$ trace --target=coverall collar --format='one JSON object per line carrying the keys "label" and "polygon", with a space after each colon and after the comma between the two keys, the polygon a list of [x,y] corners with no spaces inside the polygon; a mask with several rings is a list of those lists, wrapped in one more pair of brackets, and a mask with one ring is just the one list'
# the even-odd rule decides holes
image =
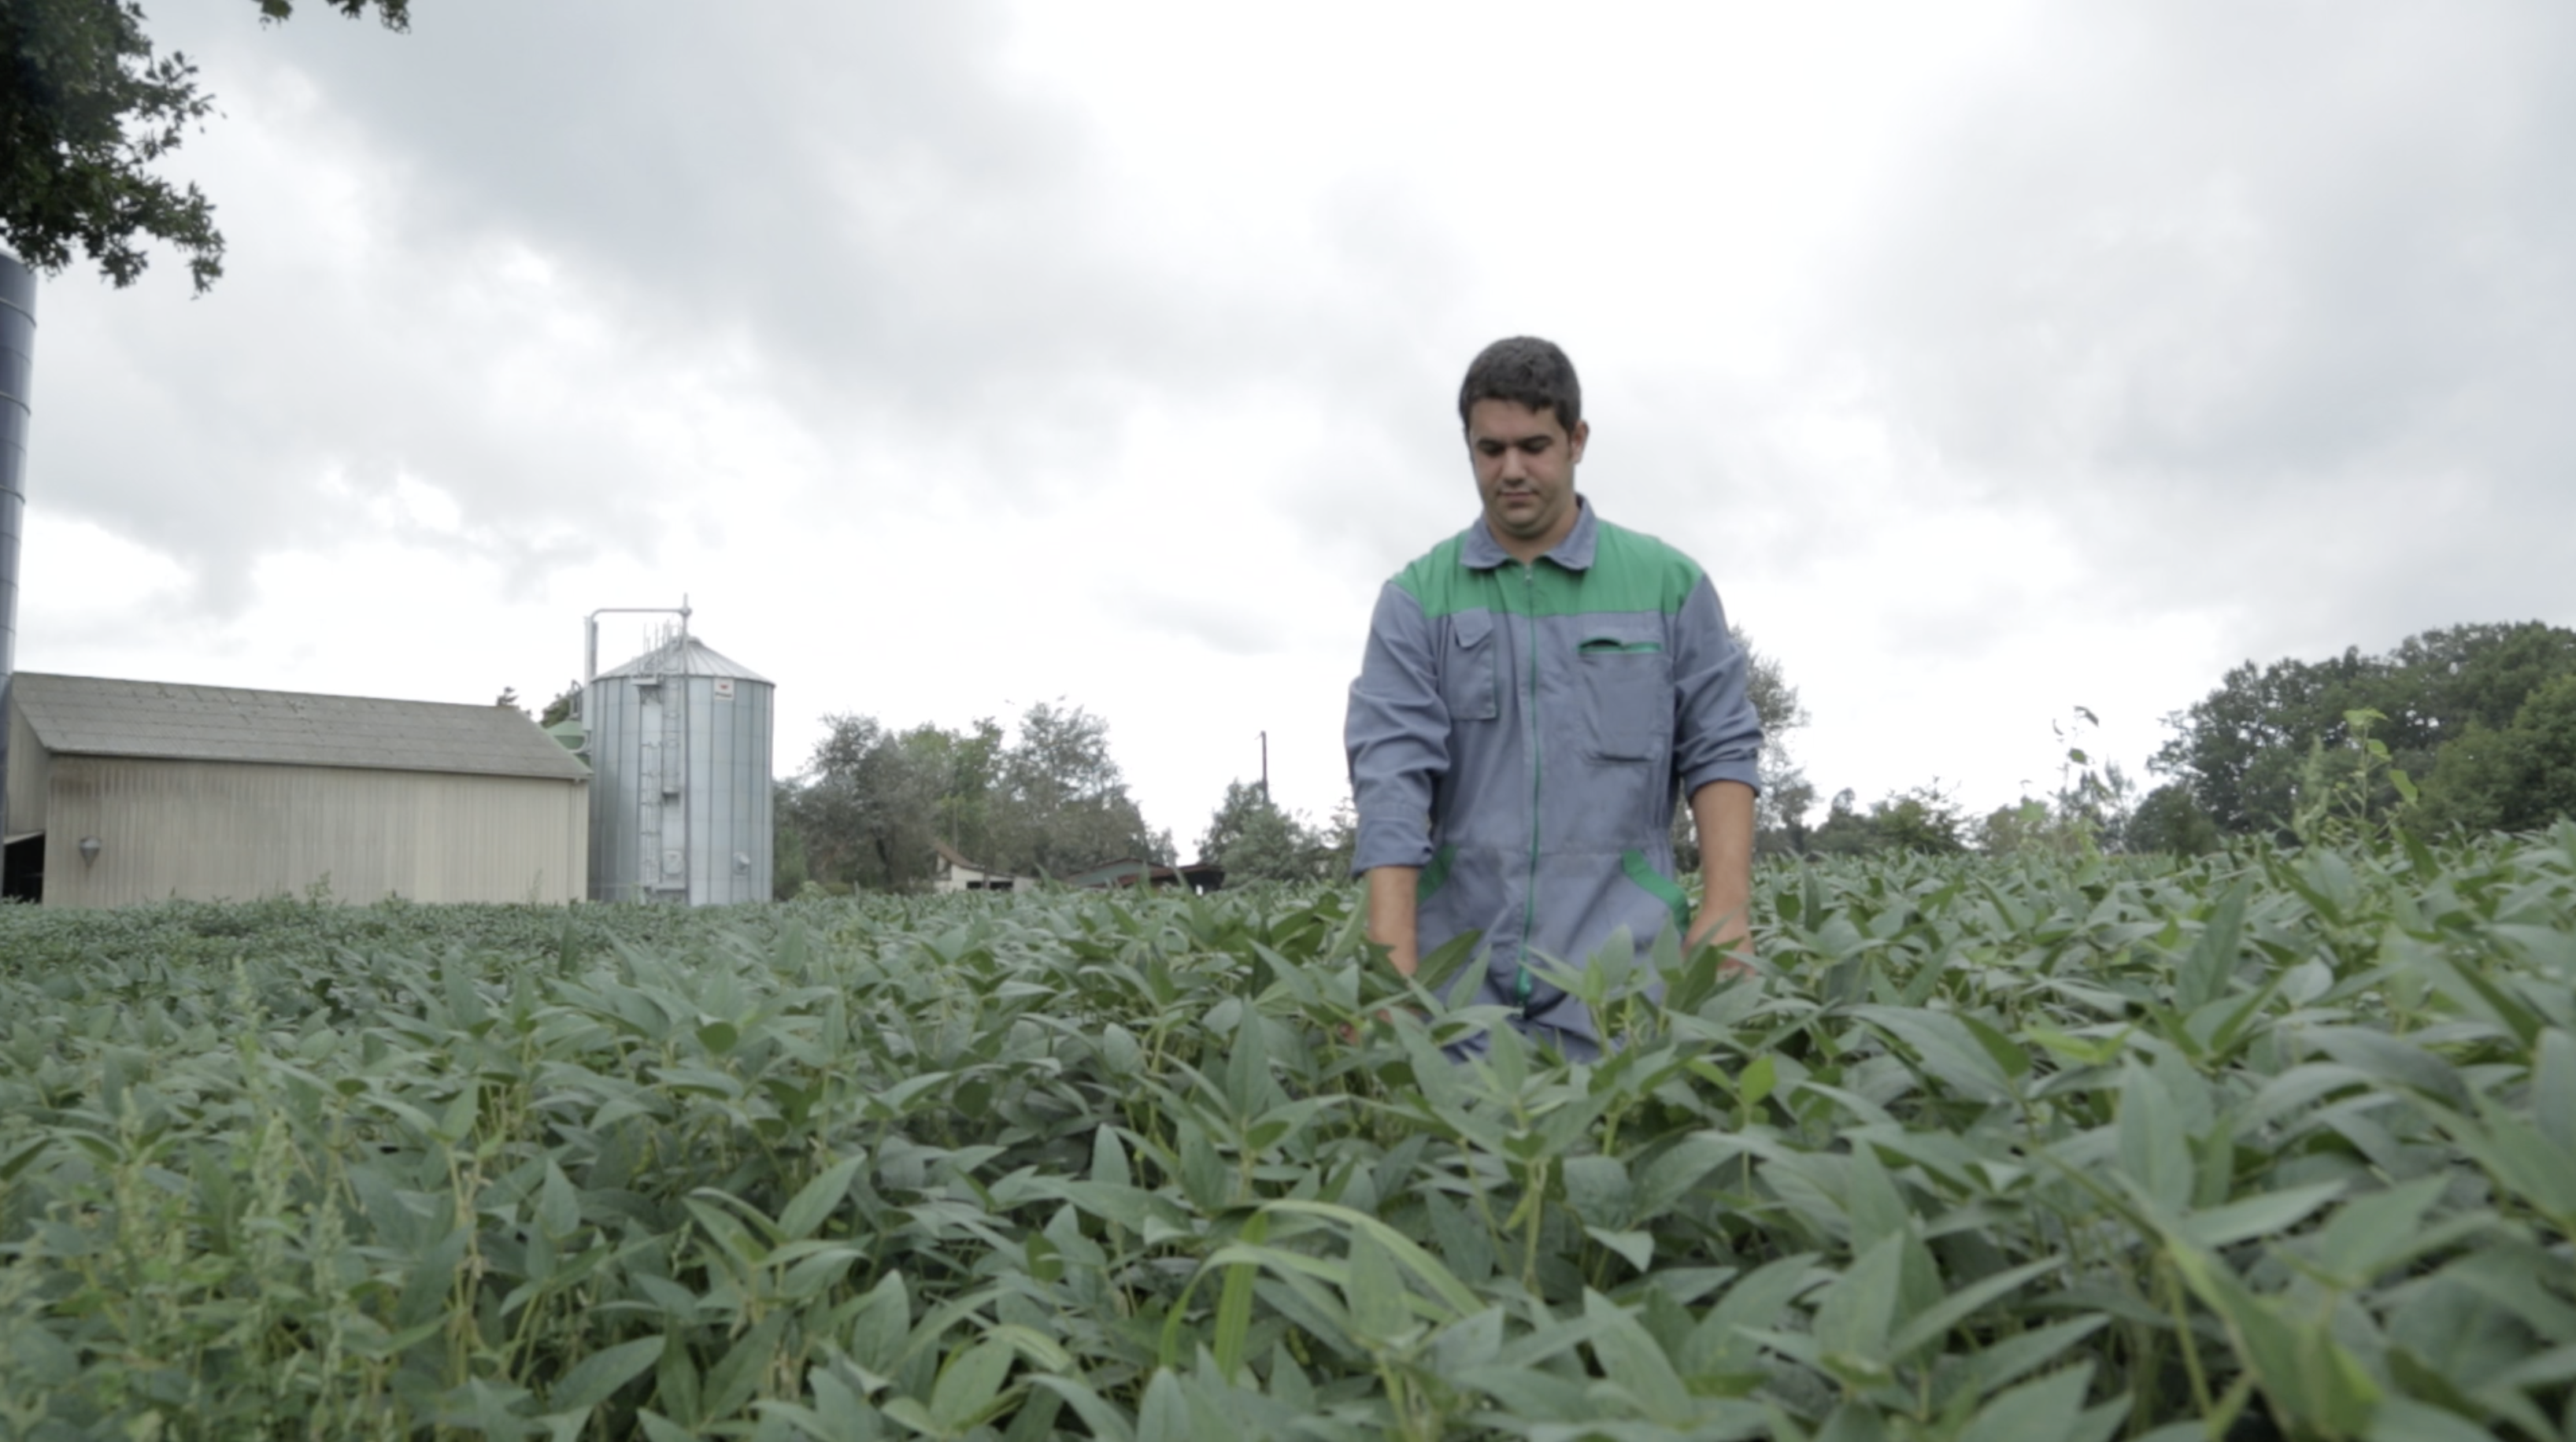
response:
{"label": "coverall collar", "polygon": [[[1586,572],[1594,563],[1597,528],[1595,515],[1586,498],[1578,494],[1578,516],[1575,524],[1563,540],[1541,557],[1569,571]],[[1514,559],[1493,536],[1485,519],[1481,516],[1471,528],[1460,551],[1460,564],[1471,570],[1491,570]]]}

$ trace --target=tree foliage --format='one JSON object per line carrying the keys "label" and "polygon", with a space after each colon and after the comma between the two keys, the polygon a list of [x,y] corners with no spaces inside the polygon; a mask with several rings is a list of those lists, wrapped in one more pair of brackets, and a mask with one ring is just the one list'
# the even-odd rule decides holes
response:
{"label": "tree foliage", "polygon": [[2517,709],[2510,724],[2497,730],[2473,722],[2467,733],[2443,748],[2423,786],[2418,815],[2426,830],[2538,831],[2560,817],[2576,816],[2576,674],[2562,675],[2533,690]]}
{"label": "tree foliage", "polygon": [[1934,783],[1876,800],[1865,813],[1857,809],[1855,792],[1847,788],[1833,798],[1825,821],[1812,832],[1811,849],[1819,855],[1858,856],[1898,853],[1931,856],[1958,855],[1968,850],[1966,824],[1954,798]]}
{"label": "tree foliage", "polygon": [[[1766,852],[1800,852],[1806,848],[1808,830],[1806,819],[1816,800],[1816,790],[1794,759],[1789,734],[1808,725],[1811,718],[1778,658],[1757,649],[1741,626],[1730,626],[1730,635],[1746,656],[1748,695],[1765,734],[1758,771],[1759,787],[1756,816],[1758,846]],[[1699,866],[1699,849],[1687,797],[1681,797],[1671,822],[1671,839],[1677,863],[1685,871]]]}
{"label": "tree foliage", "polygon": [[2128,850],[2141,853],[2156,853],[2187,858],[2208,854],[2219,847],[2222,836],[2216,824],[2200,806],[2186,786],[2170,782],[2156,787],[2140,802],[2130,821],[2127,838]]}
{"label": "tree foliage", "polygon": [[1258,783],[1229,782],[1224,798],[1198,842],[1199,857],[1222,868],[1228,885],[1262,882],[1324,879],[1336,873],[1334,842],[1298,815],[1278,806]]}
{"label": "tree foliage", "polygon": [[2050,723],[2058,753],[2059,783],[2047,798],[2023,797],[1988,814],[1976,828],[1976,848],[1987,855],[2000,856],[2043,852],[2064,855],[2089,855],[2130,849],[2127,834],[2136,806],[2135,785],[2116,761],[2096,758],[2093,749],[2100,718],[2089,708],[2078,704],[2064,718]]}
{"label": "tree foliage", "polygon": [[[151,171],[213,108],[213,99],[200,88],[195,65],[179,52],[158,53],[144,29],[145,14],[137,0],[0,0],[0,241],[31,267],[50,274],[62,271],[78,250],[120,288],[133,282],[147,267],[146,243],[160,241],[185,256],[196,292],[205,293],[222,273],[224,241],[213,222],[213,205],[195,184],[176,185]],[[388,29],[408,27],[408,0],[327,0],[327,5],[354,19],[374,9]],[[264,23],[279,23],[292,15],[292,0],[256,0]]]}
{"label": "tree foliage", "polygon": [[578,679],[568,681],[563,689],[550,698],[538,717],[538,723],[544,727],[551,727],[577,716],[580,710],[583,688]]}
{"label": "tree foliage", "polygon": [[[1149,831],[1109,751],[1107,723],[1077,707],[1039,702],[1028,709],[1008,743],[999,724],[987,717],[957,731],[926,723],[900,732],[867,715],[835,715],[800,776],[780,791],[781,837],[792,832],[804,876],[832,888],[912,890],[930,881],[941,842],[992,870],[1023,875],[1063,875],[1107,859],[1130,855],[1167,863],[1172,859],[1169,835]],[[781,887],[789,886],[788,868],[781,866]]]}
{"label": "tree foliage", "polygon": [[[2285,658],[2261,667],[2249,661],[2229,671],[2215,691],[2167,721],[2177,734],[2152,759],[2150,767],[2179,781],[2223,832],[2291,836],[2312,755],[2348,747],[2354,741],[2347,716],[2376,712],[2373,735],[2387,746],[2390,770],[2420,777],[2433,774],[2442,748],[2480,728],[2497,733],[2510,727],[2526,699],[2548,681],[2576,672],[2576,631],[2537,622],[2463,625],[2413,636],[2385,655],[2364,655],[2357,647],[2319,663]],[[2403,801],[2392,782],[2368,799],[2377,814],[2391,814]]]}

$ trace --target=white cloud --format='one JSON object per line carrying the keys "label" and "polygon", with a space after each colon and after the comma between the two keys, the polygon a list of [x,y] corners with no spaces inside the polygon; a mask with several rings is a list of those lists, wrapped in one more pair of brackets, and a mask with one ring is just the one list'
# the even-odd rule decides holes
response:
{"label": "white cloud", "polygon": [[2424,626],[2568,611],[2555,582],[2569,533],[2570,216],[2554,174],[2569,101],[2566,20],[2504,5],[2246,12],[2235,6],[1308,7],[1268,11],[1142,4],[702,9],[439,5],[405,38],[315,15],[270,30],[221,7],[154,18],[201,63],[227,114],[180,154],[220,203],[231,274],[198,302],[169,265],[124,294],[67,276],[42,299],[22,665],[481,701],[508,684],[535,703],[577,671],[582,612],[692,597],[709,641],[780,683],[780,769],[798,764],[832,711],[958,724],[1061,696],[1101,714],[1151,819],[1188,842],[1269,733],[1277,794],[1320,816],[1341,793],[1340,706],[1379,581],[1473,514],[1451,400],[1464,361],[1499,333],[1551,334],[1583,365],[1596,438],[1584,481],[1605,512],[1697,554],[1817,717],[1798,750],[1818,784],[1874,795],[1941,775],[1981,807],[2054,778],[2049,722],[2081,703],[2104,716],[2104,750],[2134,767],[2172,711],[2244,656],[2383,645]]}

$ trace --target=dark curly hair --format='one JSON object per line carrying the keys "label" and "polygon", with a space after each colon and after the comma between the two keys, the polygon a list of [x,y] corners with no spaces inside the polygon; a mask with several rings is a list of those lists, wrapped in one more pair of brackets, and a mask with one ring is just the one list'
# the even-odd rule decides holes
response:
{"label": "dark curly hair", "polygon": [[1570,434],[1581,421],[1581,389],[1573,364],[1555,343],[1535,337],[1512,337],[1489,344],[1470,364],[1460,390],[1459,412],[1463,428],[1476,401],[1492,399],[1518,403],[1534,411],[1552,410],[1560,426]]}

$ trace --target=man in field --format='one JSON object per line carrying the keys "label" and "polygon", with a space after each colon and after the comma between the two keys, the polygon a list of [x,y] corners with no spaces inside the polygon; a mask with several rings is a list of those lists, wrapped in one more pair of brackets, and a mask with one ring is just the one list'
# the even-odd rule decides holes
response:
{"label": "man in field", "polygon": [[[1730,638],[1716,590],[1696,564],[1656,539],[1601,521],[1574,482],[1589,434],[1571,361],[1550,341],[1517,337],[1492,344],[1469,367],[1458,403],[1483,515],[1407,567],[1383,588],[1349,706],[1346,737],[1358,814],[1354,871],[1366,878],[1370,935],[1409,976],[1423,955],[1464,932],[1479,931],[1490,957],[1480,997],[1450,1000],[1508,1006],[1519,1029],[1581,1059],[1600,1054],[1600,1028],[1584,1006],[1524,967],[1533,955],[1578,965],[1621,926],[1644,948],[1665,926],[1683,927],[1688,945],[1745,946],[1760,726],[1746,689],[1746,657]],[[1704,901],[1695,917],[1676,883],[1669,839],[1676,795],[1687,798],[1701,842]]]}

